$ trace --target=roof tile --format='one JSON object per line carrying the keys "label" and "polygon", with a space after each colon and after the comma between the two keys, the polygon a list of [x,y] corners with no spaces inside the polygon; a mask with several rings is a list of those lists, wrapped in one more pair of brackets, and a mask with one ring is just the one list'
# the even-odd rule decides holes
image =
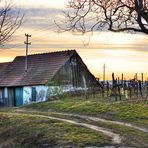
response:
{"label": "roof tile", "polygon": [[0,87],[22,86],[40,85],[44,84],[53,77],[58,70],[63,66],[73,53],[77,51],[73,50],[69,50],[67,51],[63,51],[47,53],[30,55],[28,57],[28,69],[26,73],[25,70],[25,56],[19,56],[14,59],[13,62],[9,63],[0,63],[0,68],[3,67],[0,71]]}

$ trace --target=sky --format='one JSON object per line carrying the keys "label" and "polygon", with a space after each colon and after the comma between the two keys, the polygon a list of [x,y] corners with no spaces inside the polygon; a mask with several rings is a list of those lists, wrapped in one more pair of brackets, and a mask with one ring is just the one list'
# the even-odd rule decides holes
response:
{"label": "sky", "polygon": [[25,14],[24,22],[20,29],[16,32],[14,36],[8,44],[0,48],[0,62],[6,62],[11,61],[17,56],[21,55],[25,55],[25,47],[24,43],[25,39],[25,33],[32,35],[30,39],[31,45],[29,48],[29,54],[66,50],[76,49],[76,50],[82,58],[84,62],[92,73],[97,77],[102,79],[103,69],[103,64],[106,63],[106,79],[110,79],[111,73],[114,72],[119,78],[123,72],[125,78],[132,78],[136,72],[140,78],[140,73],[144,73],[145,78],[148,77],[148,36],[141,34],[118,33],[106,32],[103,31],[99,32],[95,32],[93,35],[89,33],[83,36],[79,35],[74,35],[68,32],[62,33],[58,33],[57,28],[54,21],[59,22],[62,18],[62,12],[65,8],[65,4],[68,0],[12,0],[16,8],[20,9],[21,13]]}

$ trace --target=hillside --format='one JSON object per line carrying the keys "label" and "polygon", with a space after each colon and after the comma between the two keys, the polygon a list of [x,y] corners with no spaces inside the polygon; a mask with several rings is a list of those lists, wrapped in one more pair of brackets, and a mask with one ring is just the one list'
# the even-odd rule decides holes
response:
{"label": "hillside", "polygon": [[18,108],[4,108],[0,110],[0,147],[11,147],[21,147],[25,148],[30,147],[86,147],[92,147],[99,146],[97,147],[109,146],[118,147],[122,146],[129,147],[135,147],[144,148],[148,147],[148,141],[147,143],[148,135],[148,102],[135,102],[109,103],[101,102],[97,100],[86,100],[78,98],[65,99],[57,100],[48,102],[36,103],[26,106]]}

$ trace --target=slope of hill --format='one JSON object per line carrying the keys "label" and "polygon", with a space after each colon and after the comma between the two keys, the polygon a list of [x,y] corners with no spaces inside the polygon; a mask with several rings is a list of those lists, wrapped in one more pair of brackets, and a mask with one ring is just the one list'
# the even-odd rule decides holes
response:
{"label": "slope of hill", "polygon": [[76,98],[65,99],[47,102],[37,103],[22,107],[18,108],[6,108],[0,109],[0,147],[4,148],[19,147],[25,148],[30,147],[61,147],[96,147],[94,146],[101,147],[106,146],[121,147],[119,146],[132,147],[147,148],[148,144],[147,140],[148,138],[148,106],[147,101],[143,102],[134,102],[110,103],[100,102],[97,100],[87,100]]}

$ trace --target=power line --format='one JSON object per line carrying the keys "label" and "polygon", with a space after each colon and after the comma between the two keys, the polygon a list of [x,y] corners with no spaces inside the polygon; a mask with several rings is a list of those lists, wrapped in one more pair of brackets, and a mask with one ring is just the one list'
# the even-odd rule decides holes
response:
{"label": "power line", "polygon": [[42,29],[37,29],[30,33],[33,34],[39,34],[40,32],[52,29],[54,28],[49,28],[55,25],[53,24],[49,26]]}
{"label": "power line", "polygon": [[[49,25],[46,27],[38,29],[34,29],[34,30],[29,33],[31,34],[39,34],[40,32],[48,30],[53,29],[54,24],[50,24],[52,25]],[[24,33],[16,33],[16,36],[20,36],[24,35]]]}
{"label": "power line", "polygon": [[[34,42],[39,41],[46,39],[51,39],[57,37],[58,34],[54,33],[53,33],[47,36],[43,35],[45,36],[43,38],[39,37],[40,38],[35,38],[31,41],[36,41]],[[3,48],[5,49],[0,49],[1,51],[9,49],[14,49],[15,48],[22,47],[22,45],[16,45],[12,44],[14,45],[9,44],[7,46],[6,44]],[[19,42],[18,42],[19,44],[21,43]],[[9,48],[9,46],[10,46],[10,47]]]}
{"label": "power line", "polygon": [[9,49],[11,50],[11,49],[15,48],[22,47],[22,45],[14,45],[10,47],[9,47],[5,45],[4,47],[3,45],[3,49],[0,49],[2,51]]}
{"label": "power line", "polygon": [[35,38],[31,41],[38,41],[46,39],[51,39],[56,37],[58,37],[56,36],[60,34],[53,33],[49,35],[47,34],[43,36],[45,37],[40,38],[42,37],[38,38]]}

